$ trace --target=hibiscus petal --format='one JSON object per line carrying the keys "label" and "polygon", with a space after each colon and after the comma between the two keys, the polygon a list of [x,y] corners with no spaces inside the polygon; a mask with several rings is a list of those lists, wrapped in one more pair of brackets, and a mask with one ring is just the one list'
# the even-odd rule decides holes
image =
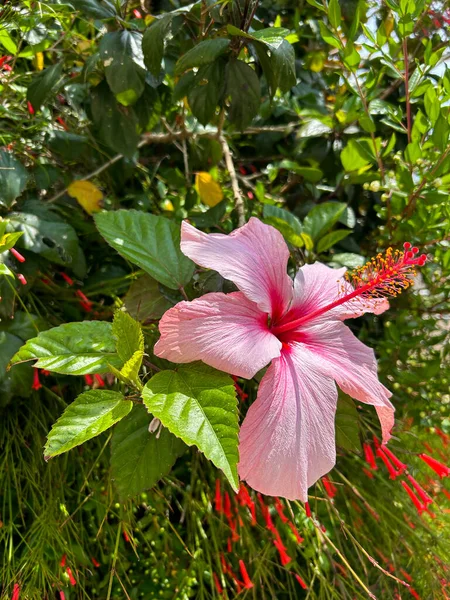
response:
{"label": "hibiscus petal", "polygon": [[292,334],[293,339],[301,339],[309,351],[319,358],[318,369],[326,376],[333,377],[341,389],[350,396],[362,402],[375,406],[382,426],[383,438],[384,443],[388,441],[394,422],[394,408],[389,399],[393,394],[378,380],[376,357],[373,350],[356,338],[348,327],[339,321],[329,321],[303,327],[297,334]]}
{"label": "hibiscus petal", "polygon": [[318,373],[315,357],[303,351],[302,345],[294,343],[290,350],[282,352],[281,357],[274,360],[260,383],[257,400],[251,405],[240,430],[240,462],[238,466],[240,477],[252,487],[264,494],[307,501],[308,489],[322,476],[330,471],[335,463],[335,416],[337,400],[337,390],[333,380]]}
{"label": "hibiscus petal", "polygon": [[274,358],[280,356],[281,342],[267,328],[267,315],[263,312],[241,292],[235,292],[230,294],[214,293],[207,294],[191,302],[181,302],[166,312],[162,318],[159,325],[161,336],[154,349],[156,355],[176,363],[187,363],[200,360],[217,369],[246,378],[251,378]]}
{"label": "hibiscus petal", "polygon": [[292,298],[292,281],[287,274],[287,266],[289,251],[281,233],[255,218],[251,218],[247,224],[228,235],[220,234],[205,234],[186,222],[182,222],[181,251],[200,266],[216,270],[225,278],[231,280],[251,300],[257,303],[260,309],[268,313],[274,318],[283,315]]}
{"label": "hibiscus petal", "polygon": [[[309,265],[305,265],[298,270],[294,283],[294,297],[288,319],[298,318],[332,303],[340,297],[353,291],[351,284],[345,280],[344,275],[347,268],[333,269],[319,262]],[[367,299],[354,298],[354,299],[332,309],[318,319],[322,320],[334,317],[342,320],[360,316],[366,312],[372,312],[376,314],[380,314],[390,307],[387,300],[383,298]]]}

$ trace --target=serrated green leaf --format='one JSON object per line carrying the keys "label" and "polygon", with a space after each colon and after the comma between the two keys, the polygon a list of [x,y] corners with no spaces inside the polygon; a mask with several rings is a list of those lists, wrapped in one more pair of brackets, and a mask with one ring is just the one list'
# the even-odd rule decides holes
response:
{"label": "serrated green leaf", "polygon": [[283,92],[287,92],[296,84],[295,61],[295,53],[293,47],[286,40],[282,40],[280,44],[276,47],[267,47],[261,43],[255,43],[254,45],[257,53],[272,95],[273,96],[278,88]]}
{"label": "serrated green leaf", "polygon": [[80,10],[85,16],[96,19],[111,19],[118,15],[112,2],[105,0],[70,0],[69,4],[71,4],[76,10]]}
{"label": "serrated green leaf", "polygon": [[33,366],[62,374],[79,375],[108,372],[109,363],[118,368],[122,367],[122,362],[116,352],[111,323],[99,321],[85,321],[64,324],[46,331],[40,332],[37,337],[31,339],[12,357],[11,364],[38,359]]}
{"label": "serrated green leaf", "polygon": [[176,72],[180,74],[188,69],[205,65],[213,62],[220,56],[225,53],[229,46],[230,40],[223,38],[214,38],[216,39],[205,40],[196,45],[182,56],[178,61],[176,65]]}
{"label": "serrated green leaf", "polygon": [[331,232],[327,234],[318,241],[317,246],[317,252],[319,253],[327,251],[340,241],[350,235],[351,231],[349,230],[337,230]]}
{"label": "serrated green leaf", "polygon": [[326,202],[324,203],[313,207],[305,218],[303,224],[304,232],[309,234],[314,241],[316,241],[322,237],[339,219],[346,209],[346,204],[338,202]]}
{"label": "serrated green leaf", "polygon": [[200,68],[197,73],[187,96],[189,105],[194,115],[204,127],[213,117],[220,98],[223,92],[225,67],[223,59],[220,59],[209,65],[206,65]]}
{"label": "serrated green leaf", "polygon": [[183,254],[180,249],[180,227],[175,223],[163,217],[133,210],[120,210],[112,212],[103,212],[95,215],[95,222],[100,233],[112,247],[124,257],[144,270],[162,284],[172,289],[178,289],[189,282],[194,272],[194,263]]}
{"label": "serrated green leaf", "polygon": [[62,415],[53,426],[49,434],[45,448],[45,460],[68,451],[105,431],[128,414],[132,408],[133,403],[125,399],[123,395],[117,392],[108,390],[90,390],[80,395],[67,407]]}
{"label": "serrated green leaf", "polygon": [[297,217],[290,212],[277,206],[269,205],[264,205],[263,214],[264,220],[267,224],[271,225],[280,231],[288,242],[297,247],[303,247],[304,241],[302,237],[303,229],[301,223]]}
{"label": "serrated green leaf", "polygon": [[117,352],[121,360],[125,363],[138,351],[144,352],[144,338],[140,324],[124,311],[120,310],[115,312],[112,327],[112,333],[115,338]]}
{"label": "serrated green leaf", "polygon": [[147,412],[144,407],[137,405],[114,429],[111,444],[111,464],[112,478],[121,498],[132,496],[152,487],[163,477],[169,473],[177,458],[185,451],[186,447],[182,441],[163,427],[160,434],[149,432],[149,425],[152,419]]}
{"label": "serrated green leaf", "polygon": [[110,371],[122,382],[126,384],[139,389],[140,390],[143,388],[139,378],[139,373],[144,353],[142,350],[137,350],[123,366],[120,370],[110,365],[109,366]]}
{"label": "serrated green leaf", "polygon": [[361,448],[359,433],[359,418],[355,403],[351,398],[340,391],[339,395],[335,420],[336,436],[336,444],[346,450],[359,452]]}
{"label": "serrated green leaf", "polygon": [[143,392],[144,403],[150,412],[156,417],[175,435],[183,440],[186,444],[197,446],[218,468],[222,469],[233,488],[237,490],[239,485],[237,472],[238,452],[238,418],[235,388],[229,376],[201,363],[195,363],[180,367],[175,371],[163,371],[156,374],[145,386]]}

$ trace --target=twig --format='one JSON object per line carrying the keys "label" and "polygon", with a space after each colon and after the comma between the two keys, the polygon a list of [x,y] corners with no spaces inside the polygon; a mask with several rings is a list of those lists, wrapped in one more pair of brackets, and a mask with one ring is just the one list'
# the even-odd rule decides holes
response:
{"label": "twig", "polygon": [[238,215],[238,227],[245,225],[245,209],[243,197],[239,185],[230,150],[228,143],[223,135],[218,138],[221,144],[226,166],[230,177],[234,198],[236,211]]}
{"label": "twig", "polygon": [[412,142],[411,141],[411,132],[412,128],[411,117],[411,105],[410,101],[409,78],[409,64],[407,42],[406,36],[403,40],[404,69],[405,98],[406,105],[407,123],[407,127],[408,143]]}

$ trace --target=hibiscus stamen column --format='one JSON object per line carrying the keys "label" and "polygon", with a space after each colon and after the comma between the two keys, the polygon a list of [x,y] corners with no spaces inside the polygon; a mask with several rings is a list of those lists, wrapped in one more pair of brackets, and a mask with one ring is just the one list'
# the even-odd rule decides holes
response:
{"label": "hibiscus stamen column", "polygon": [[297,319],[288,321],[272,328],[272,332],[277,335],[290,331],[341,305],[356,299],[362,302],[396,296],[411,285],[416,274],[416,268],[424,265],[427,259],[425,254],[417,256],[419,249],[406,242],[403,251],[388,249],[384,255],[379,254],[364,266],[357,269],[349,274],[345,274],[346,283],[342,284],[339,297],[334,301],[307,314]]}

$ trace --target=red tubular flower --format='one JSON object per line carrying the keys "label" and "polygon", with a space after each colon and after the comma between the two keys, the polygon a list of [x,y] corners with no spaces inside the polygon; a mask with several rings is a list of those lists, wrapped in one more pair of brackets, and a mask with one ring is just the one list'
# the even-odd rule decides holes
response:
{"label": "red tubular flower", "polygon": [[242,481],[238,495],[238,500],[241,506],[247,506],[250,511],[252,519],[251,523],[252,525],[256,524],[256,509],[255,504],[252,499],[244,483]]}
{"label": "red tubular flower", "polygon": [[364,443],[363,446],[365,457],[366,462],[367,462],[372,470],[377,470],[378,468],[376,464],[375,458],[371,445],[367,443]]}
{"label": "red tubular flower", "polygon": [[310,507],[309,502],[305,502],[305,506],[306,516],[309,518],[311,518],[311,511]]}
{"label": "red tubular flower", "polygon": [[227,540],[227,552],[230,553],[232,552],[232,544],[230,536]]}
{"label": "red tubular flower", "polygon": [[12,600],[19,600],[20,588],[20,586],[16,583],[15,582],[13,589],[13,593],[11,599]]}
{"label": "red tubular flower", "polygon": [[0,57],[0,68],[3,67],[4,64],[13,58],[13,57],[9,55],[5,55],[5,56]]}
{"label": "red tubular flower", "polygon": [[94,567],[96,568],[100,567],[100,563],[93,557],[91,557],[91,561]]}
{"label": "red tubular flower", "polygon": [[249,577],[244,563],[243,560],[239,560],[239,566],[241,574],[243,578],[244,584],[245,589],[250,589],[254,587],[254,585]]}
{"label": "red tubular flower", "polygon": [[18,280],[20,281],[22,285],[27,285],[27,281],[24,275],[19,273],[17,276]]}
{"label": "red tubular flower", "polygon": [[59,116],[55,119],[64,129],[64,130],[68,131],[68,127],[63,118]]}
{"label": "red tubular flower", "polygon": [[430,467],[430,468],[434,470],[437,475],[442,479],[442,478],[450,475],[450,468],[431,457],[423,453],[418,456]]}
{"label": "red tubular flower", "polygon": [[286,549],[286,548],[277,529],[275,527],[273,531],[274,532],[272,532],[275,538],[278,545],[277,547],[282,547],[285,551]]}
{"label": "red tubular flower", "polygon": [[15,248],[10,248],[10,253],[21,263],[25,262],[26,261],[25,257],[18,252]]}
{"label": "red tubular flower", "polygon": [[282,566],[284,566],[288,564],[292,561],[292,559],[287,553],[284,546],[281,544],[276,540],[273,541],[273,542],[279,553],[280,559]]}
{"label": "red tubular flower", "polygon": [[94,377],[99,387],[105,387],[105,384],[103,379],[99,374],[95,374]]}
{"label": "red tubular flower", "polygon": [[401,473],[407,470],[408,466],[400,461],[391,451],[387,446],[383,444],[381,447],[382,452],[387,455],[387,456],[397,468],[399,471]]}
{"label": "red tubular flower", "polygon": [[130,539],[126,531],[124,529],[123,534],[123,535],[125,542],[129,543],[130,541]]}
{"label": "red tubular flower", "polygon": [[60,600],[65,600],[65,595],[63,591],[61,591],[59,592],[60,598]]}
{"label": "red tubular flower", "polygon": [[265,504],[261,494],[259,492],[257,495],[260,505],[262,514],[266,524],[266,527],[268,530],[273,532],[275,529],[275,527],[272,520],[269,509],[266,504]]}
{"label": "red tubular flower", "polygon": [[85,374],[87,375],[84,375],[85,382],[88,386],[92,386],[94,382],[93,376],[89,374]]}
{"label": "red tubular flower", "polygon": [[445,496],[450,500],[450,492],[449,492],[445,489],[442,490]]}
{"label": "red tubular flower", "polygon": [[322,477],[322,482],[326,491],[327,495],[332,499],[336,495],[337,491],[337,489],[327,476],[323,476],[325,477]]}
{"label": "red tubular flower", "polygon": [[71,570],[69,566],[68,568],[67,566],[66,571],[69,577],[69,581],[72,586],[75,586],[77,582],[73,575]]}
{"label": "red tubular flower", "polygon": [[403,513],[403,517],[405,521],[411,529],[415,529],[415,525],[410,521],[406,513]]}
{"label": "red tubular flower", "polygon": [[215,486],[215,508],[216,512],[220,514],[222,511],[222,501],[221,488],[221,484],[219,479],[216,479]]}
{"label": "red tubular flower", "polygon": [[450,436],[449,436],[446,434],[440,429],[436,427],[435,430],[435,432],[442,440],[445,448],[448,444],[450,440]]}
{"label": "red tubular flower", "polygon": [[227,575],[228,569],[229,571],[227,563],[223,554],[220,554],[220,560],[222,568],[223,573]]}
{"label": "red tubular flower", "polygon": [[275,507],[278,514],[283,523],[287,523],[289,519],[285,516],[284,512],[284,508],[279,498],[277,496],[275,499]]}
{"label": "red tubular flower", "polygon": [[290,521],[289,520],[288,524],[291,530],[295,536],[297,541],[299,544],[303,542],[304,540],[305,539],[301,537],[295,525]]}
{"label": "red tubular flower", "polygon": [[220,595],[223,593],[223,589],[221,585],[218,577],[214,571],[213,573],[213,577],[216,588],[219,595]]}
{"label": "red tubular flower", "polygon": [[39,390],[42,386],[39,379],[39,373],[37,368],[34,368],[33,379],[32,389],[35,390]]}
{"label": "red tubular flower", "polygon": [[139,10],[135,9],[133,9],[133,13],[136,19],[142,19],[142,15]]}
{"label": "red tubular flower", "polygon": [[408,473],[407,477],[415,489],[420,498],[425,505],[431,504],[433,502],[432,498],[431,498],[417,481],[409,474]]}
{"label": "red tubular flower", "polygon": [[223,511],[225,515],[228,519],[232,518],[231,506],[231,502],[230,497],[228,492],[225,492],[224,497],[224,502]]}
{"label": "red tubular flower", "polygon": [[364,468],[362,469],[363,471],[366,475],[368,477],[371,479],[375,478],[374,477],[373,473],[371,473],[368,469]]}
{"label": "red tubular flower", "polygon": [[28,112],[30,115],[34,115],[35,114],[35,110],[33,106],[30,101],[27,101],[27,108]]}
{"label": "red tubular flower", "polygon": [[403,487],[408,494],[410,498],[415,506],[419,514],[420,516],[426,508],[426,506],[421,503],[419,499],[405,481],[401,481],[401,483]]}
{"label": "red tubular flower", "polygon": [[420,600],[420,596],[419,595],[414,589],[410,587],[409,590],[411,594],[416,600]]}
{"label": "red tubular flower", "polygon": [[231,529],[232,533],[232,539],[231,537],[232,542],[235,542],[239,540],[240,538],[239,534],[237,533],[237,529],[235,520],[233,518],[229,518],[228,521],[229,521],[229,525]]}
{"label": "red tubular flower", "polygon": [[245,393],[238,383],[238,379],[236,376],[232,376],[234,383],[236,391],[239,397],[242,402],[246,400],[248,398],[248,394]]}
{"label": "red tubular flower", "polygon": [[376,455],[381,458],[387,468],[389,473],[390,479],[394,479],[402,473],[397,471],[396,471],[392,464],[390,462],[388,458],[388,457],[382,452],[381,447],[376,449]]}
{"label": "red tubular flower", "polygon": [[81,300],[81,305],[87,312],[91,312],[92,310],[92,303],[87,297],[81,290],[77,290],[75,293]]}
{"label": "red tubular flower", "polygon": [[74,282],[72,278],[65,273],[64,272],[60,272],[61,277],[65,280],[68,285],[70,286],[74,285]]}
{"label": "red tubular flower", "polygon": [[294,574],[295,578],[302,588],[302,589],[307,590],[308,588],[307,584],[305,582],[298,574]]}
{"label": "red tubular flower", "polygon": [[430,445],[429,443],[425,442],[423,442],[424,447],[425,447],[430,454],[433,454],[434,450]]}
{"label": "red tubular flower", "polygon": [[410,582],[412,581],[412,577],[403,569],[401,567],[400,571],[401,573],[405,578],[408,582]]}

